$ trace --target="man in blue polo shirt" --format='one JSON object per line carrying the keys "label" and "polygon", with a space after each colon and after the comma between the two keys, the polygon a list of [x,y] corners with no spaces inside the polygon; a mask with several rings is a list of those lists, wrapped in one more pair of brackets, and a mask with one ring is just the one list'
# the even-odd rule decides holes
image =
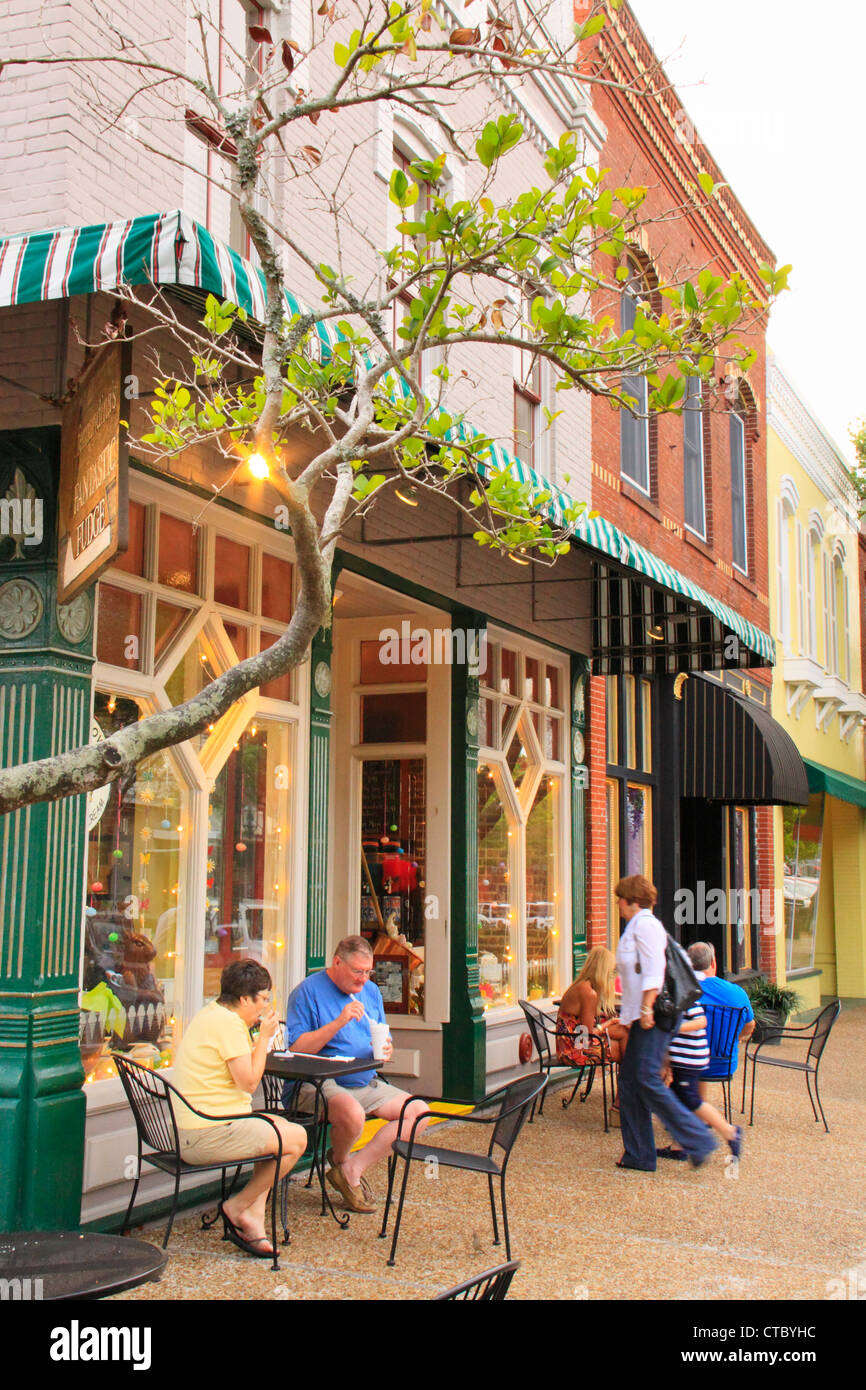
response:
{"label": "man in blue polo shirt", "polygon": [[[697,942],[688,947],[688,953],[693,967],[701,983],[702,993],[701,1004],[705,1011],[716,1005],[739,1009],[745,1007],[747,1011],[747,1020],[739,1036],[746,1042],[751,1036],[755,1028],[754,1015],[748,995],[740,986],[717,976],[717,964],[713,946],[705,942]],[[711,1060],[701,1079],[701,1095],[705,1092],[704,1082],[728,1076],[724,1062]],[[731,1061],[731,1073],[735,1072],[738,1064],[738,1050],[735,1046]]]}
{"label": "man in blue polo shirt", "polygon": [[[292,993],[287,1004],[286,1041],[289,1048],[299,1053],[374,1059],[369,1023],[385,1023],[382,994],[373,980],[373,952],[366,938],[352,935],[339,942],[330,966],[306,978]],[[332,1132],[327,1179],[342,1195],[349,1210],[372,1213],[376,1204],[364,1173],[375,1162],[390,1155],[392,1142],[398,1137],[398,1119],[409,1095],[379,1078],[372,1064],[370,1070],[322,1083]],[[388,1120],[361,1149],[352,1152],[368,1115]],[[402,1137],[409,1138],[414,1120],[428,1110],[423,1101],[411,1101],[405,1112]],[[384,1047],[384,1060],[389,1060],[393,1048],[389,1037]],[[419,1136],[427,1124],[423,1119],[414,1133]]]}

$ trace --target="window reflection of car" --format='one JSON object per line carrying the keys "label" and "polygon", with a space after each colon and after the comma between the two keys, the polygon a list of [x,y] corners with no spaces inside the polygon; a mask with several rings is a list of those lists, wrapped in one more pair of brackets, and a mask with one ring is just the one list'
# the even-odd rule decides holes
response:
{"label": "window reflection of car", "polygon": [[819,877],[805,877],[798,875],[786,875],[783,880],[783,891],[785,901],[805,908],[811,904],[819,885]]}

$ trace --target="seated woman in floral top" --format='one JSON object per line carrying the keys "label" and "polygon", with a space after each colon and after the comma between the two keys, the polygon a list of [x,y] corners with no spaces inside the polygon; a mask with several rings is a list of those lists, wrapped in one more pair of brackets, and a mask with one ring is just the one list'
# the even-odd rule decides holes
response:
{"label": "seated woman in floral top", "polygon": [[[597,1037],[600,1033],[608,1038],[610,1059],[619,1063],[622,1057],[629,1030],[617,1021],[614,1000],[615,956],[606,947],[592,947],[578,977],[562,997],[557,1018],[557,1056],[560,1061],[579,1066],[601,1061],[601,1044]],[[594,1040],[587,1040],[588,1033],[596,1036]]]}

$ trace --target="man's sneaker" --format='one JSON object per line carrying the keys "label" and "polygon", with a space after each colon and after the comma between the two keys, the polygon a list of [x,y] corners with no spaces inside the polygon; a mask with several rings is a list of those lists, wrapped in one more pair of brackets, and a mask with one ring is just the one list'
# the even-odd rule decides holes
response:
{"label": "man's sneaker", "polygon": [[737,1125],[735,1128],[735,1137],[727,1142],[732,1155],[738,1160],[741,1155],[741,1151],[744,1137],[742,1127]]}

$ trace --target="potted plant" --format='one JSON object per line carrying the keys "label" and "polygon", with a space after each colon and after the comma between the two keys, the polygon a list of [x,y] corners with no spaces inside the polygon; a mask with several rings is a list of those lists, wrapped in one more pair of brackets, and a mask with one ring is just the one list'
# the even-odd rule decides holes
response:
{"label": "potted plant", "polygon": [[756,1026],[753,1035],[753,1041],[762,1041],[772,1044],[780,1044],[780,1032],[785,1026],[790,1014],[802,1006],[802,998],[795,990],[772,982],[763,975],[748,982],[746,986],[755,1016]]}

